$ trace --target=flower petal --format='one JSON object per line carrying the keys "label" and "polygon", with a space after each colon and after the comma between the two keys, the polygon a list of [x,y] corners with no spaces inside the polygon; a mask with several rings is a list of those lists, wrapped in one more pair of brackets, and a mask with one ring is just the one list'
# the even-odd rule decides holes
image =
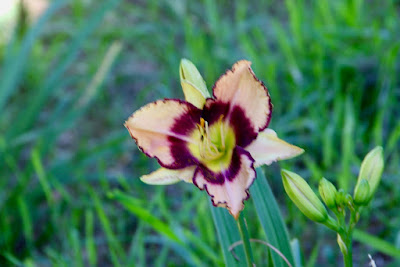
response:
{"label": "flower petal", "polygon": [[243,201],[249,198],[249,194],[248,190],[256,177],[256,173],[253,166],[254,161],[248,152],[237,146],[233,152],[231,165],[228,169],[224,170],[219,173],[214,173],[203,166],[199,166],[196,170],[193,180],[193,182],[199,189],[203,190],[205,189],[212,199],[213,205],[227,208],[234,218],[238,218],[240,212],[244,207]]}
{"label": "flower petal", "polygon": [[190,183],[192,183],[192,181],[196,167],[194,166],[176,170],[165,169],[167,168],[161,168],[147,175],[145,175],[140,178],[142,182],[153,185],[167,185],[176,183],[183,180],[184,181]]}
{"label": "flower petal", "polygon": [[197,160],[192,156],[187,147],[187,142],[198,142],[190,139],[190,136],[200,119],[201,110],[187,102],[169,99],[167,100],[160,100],[149,104],[136,111],[124,124],[139,147],[144,153],[150,157],[155,157],[163,167],[171,169],[178,169],[190,166],[196,164]]}
{"label": "flower petal", "polygon": [[258,134],[257,139],[253,141],[250,145],[245,148],[251,155],[255,160],[255,166],[257,167],[264,164],[270,165],[272,163],[278,160],[288,159],[303,154],[304,150],[296,146],[290,144],[278,138],[276,132],[271,129],[267,128],[262,132]]}
{"label": "flower petal", "polygon": [[257,79],[250,66],[251,62],[245,60],[241,60],[234,64],[231,71],[230,69],[223,75],[219,79],[215,84],[213,90],[214,97],[219,101],[225,103],[229,103],[229,115],[233,116],[237,113],[244,113],[244,117],[250,119],[253,130],[256,133],[263,130],[268,126],[270,119],[272,110],[272,106],[269,94],[267,89],[261,81]]}
{"label": "flower petal", "polygon": [[189,102],[198,108],[202,109],[204,105],[207,98],[211,97],[208,91],[204,81],[201,75],[195,66],[192,62],[186,59],[182,59],[180,64],[180,68],[179,70],[181,83],[183,91],[185,96],[185,100]]}

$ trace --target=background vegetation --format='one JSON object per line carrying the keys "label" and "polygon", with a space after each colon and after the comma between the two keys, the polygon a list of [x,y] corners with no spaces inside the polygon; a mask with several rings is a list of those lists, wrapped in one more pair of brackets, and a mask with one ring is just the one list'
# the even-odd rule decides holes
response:
{"label": "background vegetation", "polygon": [[[183,97],[180,86],[178,70],[180,58],[187,57],[197,65],[210,88],[218,77],[238,59],[252,60],[255,73],[268,86],[274,105],[273,117],[270,125],[284,139],[305,149],[306,153],[299,158],[273,165],[266,169],[266,174],[283,213],[291,236],[299,241],[305,266],[335,266],[341,261],[335,235],[305,218],[285,195],[279,172],[281,166],[300,173],[315,189],[320,178],[324,176],[351,193],[355,184],[359,166],[364,155],[376,145],[383,145],[386,163],[381,185],[373,202],[364,211],[355,237],[354,260],[357,265],[366,266],[370,253],[379,266],[400,266],[400,118],[399,60],[400,38],[399,1],[327,0],[312,1],[298,0],[272,1],[183,1],[73,0],[55,1],[40,20],[30,26],[22,14],[15,36],[0,45],[0,265],[37,266],[215,266],[223,262],[206,194],[189,184],[161,187],[142,184],[138,177],[156,168],[158,164],[140,153],[123,126],[124,120],[134,111],[147,102],[166,97]],[[251,221],[255,216],[253,204],[248,200],[245,211],[252,237],[263,239],[260,225]],[[265,246],[254,245],[255,257],[261,266],[268,257]],[[125,207],[118,202],[125,197],[121,191],[131,196]]]}

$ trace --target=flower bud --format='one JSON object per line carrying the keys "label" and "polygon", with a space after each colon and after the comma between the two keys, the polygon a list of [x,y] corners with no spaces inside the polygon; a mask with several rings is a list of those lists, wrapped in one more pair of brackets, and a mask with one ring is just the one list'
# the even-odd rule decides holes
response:
{"label": "flower bud", "polygon": [[363,206],[367,205],[370,199],[370,187],[368,181],[364,179],[362,179],[357,185],[355,188],[354,193],[354,203],[358,205]]}
{"label": "flower bud", "polygon": [[368,153],[365,157],[361,165],[360,171],[357,182],[356,189],[363,179],[367,180],[370,189],[369,196],[369,200],[371,199],[375,192],[380,182],[384,166],[383,151],[382,147],[378,146]]}
{"label": "flower bud", "polygon": [[336,195],[336,199],[335,197],[336,203],[339,207],[340,206],[344,205],[346,203],[345,196],[346,195],[343,189],[339,189]]}
{"label": "flower bud", "polygon": [[344,205],[346,206],[352,211],[350,212],[354,211],[354,202],[353,198],[350,194],[347,193],[346,195],[345,193],[344,202],[345,200]]}
{"label": "flower bud", "polygon": [[320,181],[319,186],[319,192],[322,199],[327,206],[328,208],[332,209],[336,208],[336,199],[337,190],[336,188],[331,182],[324,178],[323,177]]}
{"label": "flower bud", "polygon": [[312,220],[322,223],[328,219],[328,215],[326,210],[323,204],[304,179],[295,173],[286,170],[282,170],[281,174],[285,191],[296,206],[300,209],[303,214]]}
{"label": "flower bud", "polygon": [[192,62],[186,59],[182,59],[180,65],[180,69],[179,69],[181,84],[186,101],[187,101],[199,108],[203,108],[206,98],[211,97],[210,93],[208,91],[205,83],[201,75],[195,66]]}

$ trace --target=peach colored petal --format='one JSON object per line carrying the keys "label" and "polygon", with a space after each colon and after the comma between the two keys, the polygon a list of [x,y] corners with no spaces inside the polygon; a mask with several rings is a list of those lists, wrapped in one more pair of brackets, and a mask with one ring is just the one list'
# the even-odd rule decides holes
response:
{"label": "peach colored petal", "polygon": [[225,174],[223,170],[222,174],[226,177],[223,183],[215,183],[211,180],[205,177],[203,173],[199,168],[197,169],[193,180],[195,185],[202,190],[206,190],[211,197],[214,206],[223,207],[227,208],[231,214],[233,216],[237,219],[241,210],[243,210],[244,206],[243,202],[249,197],[248,189],[251,185],[256,177],[256,174],[253,165],[254,161],[246,151],[240,154],[240,168],[234,177],[229,177],[228,171]]}
{"label": "peach colored petal", "polygon": [[[267,127],[271,116],[272,106],[268,91],[261,81],[257,79],[250,66],[251,62],[245,60],[241,60],[234,64],[231,71],[230,69],[223,75],[219,79],[215,84],[213,89],[213,93],[216,99],[221,102],[230,104],[230,111],[231,111],[238,107],[244,112],[246,117],[251,121],[254,132],[257,133]],[[228,117],[229,115],[231,112],[228,112]]]}
{"label": "peach colored petal", "polygon": [[149,174],[145,175],[140,178],[142,182],[153,185],[167,185],[176,183],[180,181],[184,181],[190,183],[192,183],[193,175],[194,177],[195,166],[191,166],[186,168],[174,170],[163,168],[161,168]]}
{"label": "peach colored petal", "polygon": [[298,156],[304,152],[304,150],[296,146],[290,144],[278,138],[276,132],[271,129],[267,128],[262,132],[258,134],[257,139],[245,148],[251,155],[255,161],[255,166],[257,167],[264,164],[269,165],[275,161],[287,159]]}
{"label": "peach colored petal", "polygon": [[168,168],[177,169],[193,165],[194,162],[187,150],[186,144],[195,141],[190,139],[190,135],[198,122],[200,117],[201,111],[187,102],[175,100],[159,100],[143,107],[132,115],[124,124],[132,137],[137,143],[140,149],[150,157],[156,157],[161,165]]}

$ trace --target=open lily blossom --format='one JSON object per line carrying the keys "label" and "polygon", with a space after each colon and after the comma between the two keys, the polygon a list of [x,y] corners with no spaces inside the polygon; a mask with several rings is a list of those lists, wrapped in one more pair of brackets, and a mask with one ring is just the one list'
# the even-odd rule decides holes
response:
{"label": "open lily blossom", "polygon": [[157,159],[162,168],[141,178],[144,182],[151,184],[169,184],[181,181],[191,182],[202,190],[206,190],[215,206],[226,207],[237,220],[240,212],[244,207],[243,201],[249,198],[248,190],[256,177],[255,167],[296,156],[303,153],[303,149],[290,144],[278,138],[276,133],[267,127],[271,118],[272,106],[269,92],[262,82],[257,79],[250,66],[251,62],[242,60],[234,64],[232,68],[219,78],[213,88],[213,97],[210,97],[204,82],[194,65],[189,61],[183,59],[180,72],[182,85],[187,101],[172,99],[159,100],[143,107],[137,111],[125,122],[125,126],[141,150],[148,156]]}

